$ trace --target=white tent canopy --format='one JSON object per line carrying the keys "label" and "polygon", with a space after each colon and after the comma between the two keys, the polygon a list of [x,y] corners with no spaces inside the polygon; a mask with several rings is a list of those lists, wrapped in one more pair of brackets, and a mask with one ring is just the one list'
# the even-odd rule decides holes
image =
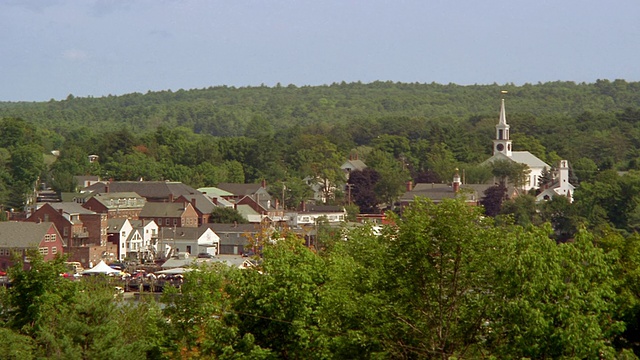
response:
{"label": "white tent canopy", "polygon": [[156,274],[175,275],[179,274],[183,274],[190,271],[192,271],[195,269],[178,267],[179,268],[173,268],[156,272]]}
{"label": "white tent canopy", "polygon": [[84,271],[83,274],[107,274],[120,273],[120,270],[118,270],[114,269],[109,266],[102,260],[97,264],[97,265],[90,269]]}

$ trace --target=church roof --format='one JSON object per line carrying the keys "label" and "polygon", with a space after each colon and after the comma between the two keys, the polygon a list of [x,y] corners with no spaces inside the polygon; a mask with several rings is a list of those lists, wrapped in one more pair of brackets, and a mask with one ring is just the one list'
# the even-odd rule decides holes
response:
{"label": "church roof", "polygon": [[534,155],[527,151],[513,151],[512,154],[511,159],[516,162],[528,165],[531,168],[542,168],[547,167],[548,169],[552,168],[542,160]]}
{"label": "church roof", "polygon": [[511,158],[501,153],[497,153],[488,159],[484,161],[481,165],[492,163],[498,160],[509,160],[513,161],[517,163],[526,164],[530,168],[542,168],[547,167],[548,170],[552,167],[534,155],[527,151],[513,151]]}

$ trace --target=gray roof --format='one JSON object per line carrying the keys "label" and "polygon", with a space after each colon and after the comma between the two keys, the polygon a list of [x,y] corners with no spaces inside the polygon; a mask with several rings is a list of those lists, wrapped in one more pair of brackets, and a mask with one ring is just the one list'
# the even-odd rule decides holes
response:
{"label": "gray roof", "polygon": [[351,168],[357,170],[362,170],[368,167],[367,166],[362,160],[357,159],[353,159],[351,160],[347,160],[341,167],[341,169]]}
{"label": "gray roof", "polygon": [[512,154],[511,159],[516,162],[528,165],[531,169],[535,167],[541,168],[545,167],[550,168],[550,166],[540,159],[534,155],[527,151],[513,151]]}
{"label": "gray roof", "polygon": [[400,197],[400,201],[412,201],[417,197],[427,198],[435,202],[441,201],[444,199],[453,199],[459,194],[466,196],[467,200],[474,201],[478,201],[482,196],[482,194],[478,192],[477,188],[488,187],[491,185],[475,185],[471,186],[466,184],[460,186],[461,191],[458,193],[454,192],[453,187],[448,184],[436,184],[418,183],[412,190],[405,193]]}
{"label": "gray roof", "polygon": [[0,222],[0,247],[5,248],[24,248],[37,247],[53,225],[53,223],[47,222],[36,223],[30,222]]}
{"label": "gray roof", "polygon": [[171,197],[174,199],[183,196],[189,200],[195,200],[195,206],[202,214],[209,214],[213,210],[214,206],[210,199],[199,191],[181,182],[159,181],[114,181],[107,184],[103,183],[97,183],[86,188],[86,190],[98,193],[106,193],[108,188],[108,192],[134,192],[145,198],[160,199],[168,199]]}
{"label": "gray roof", "polygon": [[191,239],[197,239],[201,237],[205,231],[209,229],[208,227],[204,226],[198,227],[175,227],[177,228],[169,227],[163,227],[159,228],[159,237],[163,239],[173,239],[174,235],[176,239],[180,238]]}
{"label": "gray roof", "polygon": [[169,259],[164,263],[160,266],[164,269],[176,268],[180,267],[184,267],[197,264],[197,258],[195,257],[188,257],[190,258],[183,259],[179,259],[173,258]]}
{"label": "gray roof", "polygon": [[531,168],[545,168],[543,167],[551,168],[550,166],[540,159],[534,155],[527,151],[513,151],[511,158],[501,153],[497,153],[482,163],[483,164],[491,163],[498,160],[510,160],[518,163],[525,164]]}
{"label": "gray roof", "polygon": [[[135,192],[110,192],[108,193],[98,193],[93,195],[92,197],[108,208],[140,208],[144,206],[146,199]],[[110,200],[114,200],[116,201],[122,199],[135,199],[134,205],[127,202],[121,205],[118,203],[114,204],[110,204]]]}
{"label": "gray roof", "polygon": [[259,231],[259,228],[254,224],[232,224],[212,223],[202,225],[211,229],[220,236],[226,233],[255,233]]}
{"label": "gray roof", "polygon": [[218,189],[228,192],[237,196],[252,195],[258,192],[263,189],[261,184],[252,184],[230,183],[219,183],[217,186]]}
{"label": "gray roof", "polygon": [[86,215],[97,214],[96,212],[92,211],[81,206],[81,204],[74,202],[58,202],[56,203],[47,203],[52,207],[57,210],[61,210],[66,213],[71,214],[81,214]]}
{"label": "gray roof", "polygon": [[107,232],[110,233],[119,233],[122,228],[126,222],[128,220],[124,218],[115,218],[113,219],[108,219],[107,222]]}
{"label": "gray roof", "polygon": [[129,220],[133,228],[140,228],[145,226],[151,223],[152,222],[154,222],[154,220],[146,219],[140,219],[136,220]]}
{"label": "gray roof", "polygon": [[147,202],[140,212],[139,217],[153,218],[158,217],[173,217],[171,218],[181,217],[185,210],[185,203],[173,203]]}

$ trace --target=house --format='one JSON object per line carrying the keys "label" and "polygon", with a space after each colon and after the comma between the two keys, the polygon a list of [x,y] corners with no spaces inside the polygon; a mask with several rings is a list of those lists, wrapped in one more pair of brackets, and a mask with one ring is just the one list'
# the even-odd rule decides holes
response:
{"label": "house", "polygon": [[407,206],[417,198],[424,198],[429,199],[435,203],[439,203],[446,199],[452,199],[460,197],[464,198],[465,202],[471,205],[478,205],[480,200],[483,196],[485,190],[492,186],[488,184],[462,184],[460,176],[457,171],[451,184],[431,183],[418,183],[413,186],[411,180],[407,184],[406,192],[400,196],[399,201],[401,207]]}
{"label": "house", "polygon": [[87,209],[94,211],[100,214],[106,214],[108,219],[112,219],[123,218],[136,220],[147,201],[146,199],[134,192],[113,192],[107,193],[95,194],[85,202],[82,206]]}
{"label": "house", "polygon": [[88,187],[96,183],[100,182],[100,178],[98,176],[94,176],[88,175],[90,176],[74,176],[73,179],[74,181],[77,185],[77,189],[83,189]]}
{"label": "house", "polygon": [[573,202],[573,194],[576,187],[569,182],[569,164],[567,160],[561,160],[558,165],[557,170],[553,177],[553,181],[551,185],[542,189],[540,193],[535,197],[538,202],[549,200],[557,195],[566,196],[570,202]]}
{"label": "house", "polygon": [[123,192],[134,192],[145,198],[147,202],[173,202],[182,196],[188,201],[192,202],[196,208],[197,212],[201,216],[198,220],[198,224],[203,224],[209,220],[203,217],[210,214],[213,207],[214,206],[210,198],[193,188],[180,182],[162,181],[112,181],[108,182],[102,182],[89,186],[84,190],[96,193]]}
{"label": "house", "polygon": [[144,251],[146,258],[144,259],[151,259],[156,258],[165,254],[164,250],[158,248],[158,236],[159,226],[155,221],[151,220],[131,220],[130,222],[133,228],[139,231],[143,248],[147,250]]}
{"label": "house", "polygon": [[125,218],[134,220],[137,219],[144,206],[146,203],[146,199],[134,192],[112,192],[108,193],[99,193],[94,195],[85,202],[82,206],[97,213],[106,214],[108,219],[121,218]]}
{"label": "house", "polygon": [[349,174],[353,171],[361,171],[368,167],[367,166],[363,161],[358,159],[358,155],[356,154],[354,155],[350,155],[349,159],[342,164],[341,168],[345,175],[346,180],[350,179],[349,178]]}
{"label": "house", "polygon": [[83,207],[79,203],[67,202],[40,204],[25,221],[30,222],[53,222],[60,233],[66,245],[65,252],[69,254],[69,261],[78,261],[85,267],[95,265],[101,260],[110,261],[115,259],[118,252],[117,246],[107,241],[108,237],[107,230],[108,224],[106,214],[99,214]]}
{"label": "house", "polygon": [[551,167],[543,161],[528,151],[512,151],[512,140],[510,139],[509,126],[506,121],[505,100],[502,98],[499,121],[496,127],[496,137],[493,141],[493,155],[482,164],[488,164],[502,160],[507,160],[526,165],[531,170],[523,186],[524,191],[538,188],[538,181],[542,174],[543,169]]}
{"label": "house", "polygon": [[69,246],[82,246],[90,244],[105,244],[107,239],[106,229],[107,225],[106,220],[106,215],[102,215],[81,206],[80,204],[71,202],[62,202],[58,203],[46,203],[37,205],[36,208],[25,221],[32,222],[53,222],[61,234],[65,242]]}
{"label": "house", "polygon": [[12,256],[17,252],[24,258],[28,249],[38,249],[45,261],[53,260],[56,256],[60,256],[64,254],[64,248],[65,244],[60,234],[53,223],[49,222],[31,223],[33,222],[0,222],[0,270],[5,270],[13,265],[12,260]]}
{"label": "house", "polygon": [[113,244],[118,248],[116,256],[119,261],[124,261],[127,255],[127,240],[133,230],[133,226],[129,220],[125,218],[115,218],[111,219],[108,219],[107,236],[108,234],[108,242]]}
{"label": "house", "polygon": [[139,220],[155,221],[159,227],[198,227],[198,214],[190,202],[173,203],[175,202],[168,203],[147,202],[139,215]]}
{"label": "house", "polygon": [[212,187],[203,189],[207,195],[216,198],[217,205],[227,207],[230,202],[234,208],[250,222],[258,223],[267,217],[275,221],[282,221],[285,215],[284,208],[279,206],[278,200],[274,200],[266,188],[266,182],[262,180],[261,184],[220,183],[217,187]]}
{"label": "house", "polygon": [[198,216],[198,226],[208,223],[211,214],[216,206],[211,199],[205,196],[182,195],[173,201],[176,202],[190,202],[196,211]]}
{"label": "house", "polygon": [[289,220],[288,225],[293,228],[304,226],[315,226],[320,218],[326,221],[330,224],[337,224],[342,223],[345,221],[347,213],[345,208],[341,206],[319,205],[311,206],[300,211],[294,212],[288,212],[287,216]]}
{"label": "house", "polygon": [[163,227],[159,228],[159,248],[163,248],[167,247],[171,249],[170,256],[176,256],[182,253],[187,253],[194,256],[200,253],[207,253],[214,256],[218,254],[220,238],[213,230],[206,226],[199,227],[185,227],[179,228]]}
{"label": "house", "polygon": [[243,254],[250,250],[250,245],[249,238],[255,238],[260,231],[260,226],[255,224],[225,224],[217,223],[215,224],[206,224],[205,226],[213,230],[218,236],[220,245],[219,250],[219,254],[232,254],[234,255]]}
{"label": "house", "polygon": [[222,197],[235,203],[246,197],[250,197],[251,198],[264,209],[268,209],[272,207],[272,198],[267,189],[266,181],[263,180],[260,184],[223,183],[219,183],[216,188],[232,195],[222,195]]}

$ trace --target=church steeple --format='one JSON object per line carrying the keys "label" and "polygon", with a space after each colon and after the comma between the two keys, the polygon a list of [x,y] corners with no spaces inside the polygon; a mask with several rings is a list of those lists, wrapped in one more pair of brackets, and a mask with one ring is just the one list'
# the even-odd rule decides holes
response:
{"label": "church steeple", "polygon": [[496,137],[493,141],[494,144],[493,149],[493,154],[502,153],[508,157],[512,157],[512,145],[511,141],[509,137],[509,126],[506,121],[505,101],[503,97],[501,100],[501,105],[499,121],[496,127]]}

